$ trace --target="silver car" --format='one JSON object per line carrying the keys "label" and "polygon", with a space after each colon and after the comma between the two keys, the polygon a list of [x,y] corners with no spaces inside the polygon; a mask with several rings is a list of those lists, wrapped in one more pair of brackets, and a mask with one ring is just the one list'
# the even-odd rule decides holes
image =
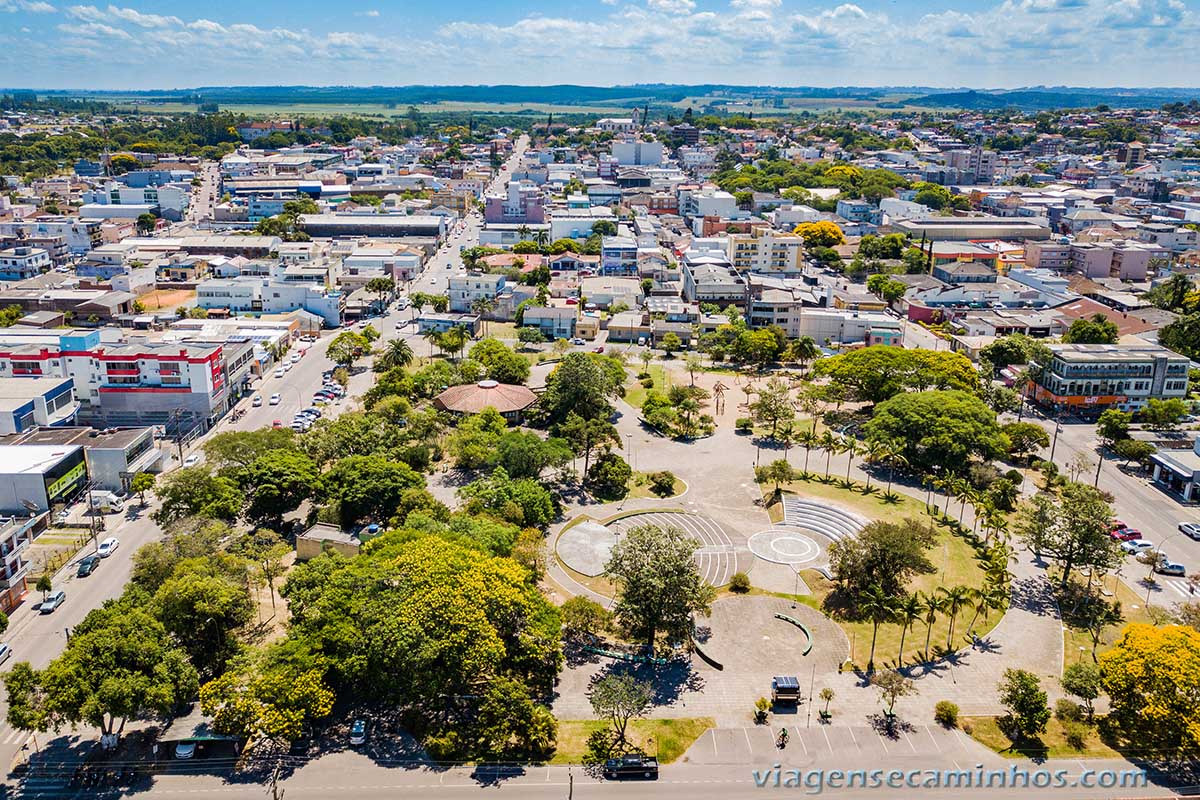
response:
{"label": "silver car", "polygon": [[1193,540],[1200,540],[1200,523],[1183,522],[1179,524],[1178,527],[1180,531]]}

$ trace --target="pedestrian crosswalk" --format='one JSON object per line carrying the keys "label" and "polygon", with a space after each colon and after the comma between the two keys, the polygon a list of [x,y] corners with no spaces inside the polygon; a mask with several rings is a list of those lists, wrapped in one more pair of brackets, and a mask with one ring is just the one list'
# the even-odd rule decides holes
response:
{"label": "pedestrian crosswalk", "polygon": [[25,731],[9,728],[4,725],[0,725],[0,745],[9,746],[23,744],[30,735],[29,731]]}
{"label": "pedestrian crosswalk", "polygon": [[1180,578],[1181,579],[1160,579],[1160,582],[1164,584],[1166,589],[1172,593],[1181,597],[1191,599],[1196,597],[1188,581]]}

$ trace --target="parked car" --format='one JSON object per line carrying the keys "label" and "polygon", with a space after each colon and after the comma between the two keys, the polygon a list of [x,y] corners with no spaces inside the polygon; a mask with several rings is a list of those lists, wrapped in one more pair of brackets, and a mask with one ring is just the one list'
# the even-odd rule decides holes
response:
{"label": "parked car", "polygon": [[97,553],[100,558],[107,558],[118,549],[120,543],[118,537],[108,537],[99,543]]}
{"label": "parked car", "polygon": [[628,754],[619,758],[608,759],[604,766],[604,777],[611,779],[630,777],[640,777],[646,779],[658,779],[658,762],[656,757],[637,754]]}
{"label": "parked car", "polygon": [[367,736],[367,728],[365,720],[361,719],[355,719],[351,725],[349,739],[349,743],[354,746],[361,745],[365,743]]}
{"label": "parked car", "polygon": [[1163,559],[1154,568],[1154,572],[1162,575],[1183,577],[1186,576],[1186,569],[1183,564]]}
{"label": "parked car", "polygon": [[1110,531],[1114,532],[1123,529],[1127,527],[1126,523],[1118,519],[1113,519],[1110,527]]}
{"label": "parked car", "polygon": [[49,594],[44,601],[40,604],[39,609],[40,613],[47,614],[54,612],[60,606],[65,602],[66,593],[60,590]]}
{"label": "parked car", "polygon": [[0,643],[0,664],[2,664],[8,660],[12,655],[12,649],[8,644]]}
{"label": "parked car", "polygon": [[278,393],[274,393],[270,396],[269,403],[272,407],[279,404],[281,400],[281,395]]}
{"label": "parked car", "polygon": [[1153,544],[1147,540],[1133,540],[1121,542],[1120,546],[1123,551],[1128,554],[1135,554],[1152,548]]}
{"label": "parked car", "polygon": [[1122,541],[1128,541],[1140,539],[1143,537],[1139,529],[1128,528],[1124,528],[1111,534],[1113,538]]}
{"label": "parked car", "polygon": [[179,742],[176,746],[174,754],[176,759],[183,760],[191,759],[195,756],[197,745],[195,742],[186,742]]}
{"label": "parked car", "polygon": [[274,378],[280,378],[284,377],[285,371],[284,367],[280,366],[274,370]]}
{"label": "parked car", "polygon": [[76,576],[81,578],[89,576],[99,565],[101,561],[101,557],[97,555],[88,555],[79,561]]}
{"label": "parked car", "polygon": [[575,337],[569,340],[572,345],[584,345],[585,341],[581,338],[577,337]]}
{"label": "parked car", "polygon": [[198,464],[200,460],[200,456],[197,454],[191,454],[186,457],[183,462],[183,467],[192,467]]}
{"label": "parked car", "polygon": [[1190,538],[1196,540],[1200,540],[1200,523],[1192,523],[1186,522],[1184,523],[1180,523],[1178,527],[1180,531]]}
{"label": "parked car", "polygon": [[275,419],[272,423],[272,428],[282,428],[284,423],[279,419]]}
{"label": "parked car", "polygon": [[252,401],[252,407],[260,407],[264,404],[261,395],[254,395]]}
{"label": "parked car", "polygon": [[597,346],[593,348],[593,352],[596,353],[601,354],[605,351],[603,346]]}

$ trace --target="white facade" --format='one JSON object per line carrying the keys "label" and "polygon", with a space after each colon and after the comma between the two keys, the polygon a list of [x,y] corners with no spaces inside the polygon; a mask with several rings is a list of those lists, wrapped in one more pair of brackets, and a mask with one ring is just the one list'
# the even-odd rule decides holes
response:
{"label": "white facade", "polygon": [[450,311],[459,313],[474,312],[473,305],[480,300],[494,301],[505,287],[505,279],[504,275],[469,272],[463,272],[449,278],[448,293],[450,304]]}
{"label": "white facade", "polygon": [[662,143],[655,141],[614,141],[612,145],[612,154],[621,166],[651,166],[663,163],[664,147]]}

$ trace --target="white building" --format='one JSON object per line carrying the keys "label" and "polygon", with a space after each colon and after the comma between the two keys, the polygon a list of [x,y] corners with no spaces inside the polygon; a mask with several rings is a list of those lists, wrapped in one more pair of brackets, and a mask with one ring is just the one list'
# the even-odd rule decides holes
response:
{"label": "white building", "polygon": [[597,120],[596,128],[602,132],[621,133],[632,133],[636,128],[636,124],[632,118],[605,118]]}
{"label": "white building", "polygon": [[0,280],[22,280],[42,273],[49,270],[51,266],[51,260],[47,250],[35,247],[19,246],[0,250]]}
{"label": "white building", "polygon": [[405,248],[381,245],[377,246],[357,248],[343,260],[341,282],[345,284],[363,285],[371,279],[377,277],[388,277],[397,282],[412,281],[421,272],[421,260],[420,255]]}
{"label": "white building", "polygon": [[473,306],[477,301],[485,300],[494,302],[504,289],[506,283],[504,275],[475,272],[462,272],[449,278],[448,291],[451,312],[465,313],[475,311]]}
{"label": "white building", "polygon": [[662,163],[664,156],[664,147],[662,143],[655,141],[630,140],[628,141],[613,141],[612,146],[612,154],[620,166],[654,166]]}
{"label": "white building", "polygon": [[329,290],[322,284],[281,281],[265,278],[247,276],[229,279],[214,279],[205,281],[196,286],[198,307],[208,309],[228,309],[231,313],[268,314],[284,313],[300,309],[321,317],[329,327],[340,326],[346,299],[344,292]]}

